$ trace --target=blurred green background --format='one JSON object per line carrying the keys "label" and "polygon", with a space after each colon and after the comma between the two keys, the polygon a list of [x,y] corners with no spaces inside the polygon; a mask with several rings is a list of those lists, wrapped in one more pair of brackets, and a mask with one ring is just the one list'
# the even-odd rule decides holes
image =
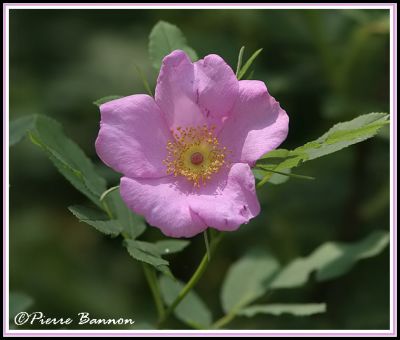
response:
{"label": "blurred green background", "polygon": [[[106,95],[127,95],[146,92],[133,66],[140,65],[153,87],[157,76],[148,59],[147,46],[150,30],[158,20],[166,20],[180,27],[200,56],[217,52],[235,69],[240,46],[246,45],[247,56],[259,47],[264,49],[254,64],[254,78],[264,80],[269,90],[290,116],[290,133],[282,147],[293,148],[318,137],[336,122],[347,120],[368,112],[389,112],[389,10],[166,10],[10,10],[10,120],[36,112],[51,116],[63,124],[67,135],[77,142],[96,164],[110,186],[118,184],[118,176],[101,163],[95,153],[94,143],[99,127],[99,111],[91,102]],[[85,310],[96,318],[131,317],[138,322],[155,320],[156,312],[139,263],[133,260],[121,245],[121,240],[105,237],[88,225],[80,223],[67,209],[68,205],[87,202],[57,171],[42,152],[25,139],[10,150],[10,290],[26,292],[36,301],[31,309],[52,317],[72,317]],[[211,308],[215,319],[222,315],[219,299],[220,285],[230,264],[255,247],[261,247],[273,253],[283,264],[298,256],[305,256],[326,240],[355,241],[378,229],[389,229],[389,137],[388,129],[372,139],[328,157],[308,163],[296,172],[316,177],[314,182],[292,179],[281,185],[267,184],[258,194],[263,207],[260,216],[226,237],[197,290]],[[228,326],[239,329],[384,329],[389,327],[389,252],[387,248],[380,256],[359,262],[352,271],[339,279],[317,284],[312,280],[302,289],[276,291],[267,301],[290,302],[328,302],[328,313],[309,317],[275,316],[260,316],[250,319],[238,318]],[[181,253],[170,257],[171,269],[179,279],[188,280],[205,250],[201,234]],[[157,229],[149,228],[142,239],[155,240],[163,238]],[[176,319],[167,324],[172,328],[184,327]]]}

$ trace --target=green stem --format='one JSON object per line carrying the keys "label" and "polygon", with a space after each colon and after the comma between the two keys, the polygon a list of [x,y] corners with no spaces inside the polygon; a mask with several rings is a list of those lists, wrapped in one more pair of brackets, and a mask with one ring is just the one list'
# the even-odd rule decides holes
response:
{"label": "green stem", "polygon": [[164,309],[164,305],[161,296],[160,290],[159,288],[156,274],[153,268],[152,268],[147,264],[143,263],[142,265],[146,279],[148,283],[155,303],[158,315],[159,320],[161,320],[164,316],[165,311]]}
{"label": "green stem", "polygon": [[103,207],[104,210],[107,214],[110,219],[113,219],[113,215],[111,211],[111,210],[106,202],[107,201],[101,201],[101,203]]}
{"label": "green stem", "polygon": [[293,173],[286,173],[270,169],[268,167],[261,165],[256,165],[256,168],[258,168],[264,171],[274,173],[285,176],[294,178],[311,180],[315,180],[315,177],[308,176],[295,174]]}
{"label": "green stem", "polygon": [[104,191],[100,197],[100,202],[102,202],[107,195],[113,191],[119,188],[121,186],[117,185],[119,186],[115,186],[110,188],[105,191]]}
{"label": "green stem", "polygon": [[208,265],[208,257],[206,253],[203,257],[201,262],[197,269],[189,281],[184,287],[178,295],[176,299],[174,301],[166,311],[165,316],[165,318],[161,319],[160,325],[161,324],[168,318],[178,305],[186,296],[189,292],[196,284],[202,276],[206,269]]}
{"label": "green stem", "polygon": [[[164,306],[161,295],[156,274],[153,268],[151,268],[148,264],[142,263],[143,270],[148,284],[150,288],[156,307],[158,315],[159,320],[163,319],[165,311]],[[106,196],[113,191],[119,188],[119,185],[114,187],[110,188],[103,193],[100,198],[101,203],[105,212],[106,212],[110,219],[113,219],[113,215],[105,199]],[[123,238],[127,239],[126,235],[122,234]]]}
{"label": "green stem", "polygon": [[208,261],[212,260],[211,259],[210,249],[209,244],[207,233],[207,229],[203,232],[206,249],[206,252],[208,257]]}
{"label": "green stem", "polygon": [[113,216],[111,210],[108,205],[106,201],[104,200],[107,195],[113,191],[119,188],[119,186],[116,186],[112,187],[103,192],[99,200],[102,205],[103,208],[111,220],[112,218],[113,220]]}
{"label": "green stem", "polygon": [[210,327],[213,329],[219,329],[221,328],[232,321],[236,316],[236,310],[233,310],[219,319]]}
{"label": "green stem", "polygon": [[[181,290],[176,298],[170,306],[166,310],[163,318],[161,318],[158,324],[158,328],[161,328],[165,322],[179,304],[194,287],[200,279],[204,273],[209,263],[209,257],[207,252],[203,257],[199,265],[194,273],[190,279],[185,286]],[[211,240],[210,249],[210,254],[214,252],[221,239],[224,234],[220,233],[215,238]]]}

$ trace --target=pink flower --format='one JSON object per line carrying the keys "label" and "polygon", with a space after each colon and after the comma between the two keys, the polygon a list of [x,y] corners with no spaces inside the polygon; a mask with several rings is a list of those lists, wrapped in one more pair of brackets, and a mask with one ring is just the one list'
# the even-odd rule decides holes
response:
{"label": "pink flower", "polygon": [[288,117],[286,113],[269,93],[263,82],[254,80],[238,80],[232,70],[219,55],[209,55],[193,64],[183,51],[176,50],[164,58],[157,82],[155,98],[142,94],[129,96],[106,103],[100,106],[101,116],[100,130],[96,143],[97,153],[104,163],[124,175],[121,179],[120,188],[121,195],[127,206],[136,213],[144,216],[150,225],[160,228],[165,235],[173,237],[191,237],[210,227],[223,231],[232,231],[259,214],[260,208],[255,189],[255,180],[250,167],[264,154],[278,147],[288,134]]}

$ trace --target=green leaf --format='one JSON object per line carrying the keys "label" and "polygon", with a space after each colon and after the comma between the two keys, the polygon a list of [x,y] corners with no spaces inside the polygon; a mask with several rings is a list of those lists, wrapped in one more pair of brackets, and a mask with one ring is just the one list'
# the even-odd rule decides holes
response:
{"label": "green leaf", "polygon": [[227,313],[231,311],[236,311],[244,307],[256,299],[265,294],[268,288],[268,283],[279,268],[278,262],[272,257],[266,253],[262,252],[254,252],[247,255],[232,265],[229,269],[223,284],[222,289],[221,297],[223,309]]}
{"label": "green leaf", "polygon": [[122,98],[122,96],[116,95],[109,95],[111,96],[106,96],[99,99],[93,102],[93,104],[99,107],[103,104],[110,101],[117,99]]}
{"label": "green leaf", "polygon": [[288,314],[296,316],[307,316],[326,312],[326,303],[316,303],[314,304],[278,304],[258,305],[254,305],[241,310],[237,314],[242,316],[251,317],[255,316],[257,314],[269,314],[277,316],[284,314]]}
{"label": "green leaf", "polygon": [[265,176],[265,172],[263,171],[259,168],[254,168],[253,167],[252,172],[254,176],[257,180],[263,180],[264,176]]}
{"label": "green leaf", "polygon": [[390,126],[388,125],[386,125],[378,132],[377,137],[378,137],[384,140],[389,141],[390,141]]}
{"label": "green leaf", "polygon": [[271,284],[271,288],[290,288],[302,286],[307,282],[308,278],[312,272],[316,271],[316,280],[323,281],[338,277],[346,273],[354,266],[357,261],[378,255],[389,244],[389,233],[385,231],[375,231],[367,237],[358,242],[352,244],[348,244],[336,242],[329,242],[324,244],[319,247],[311,254],[308,257],[298,258],[294,260],[281,270]]}
{"label": "green leaf", "polygon": [[60,124],[54,120],[48,117],[40,115],[31,116],[33,120],[32,127],[28,131],[31,141],[42,149],[60,172],[75,188],[85,195],[95,203],[100,206],[99,198],[101,194],[106,188],[105,180],[97,174],[91,161],[79,147],[79,146],[65,135]]}
{"label": "green leaf", "polygon": [[17,314],[21,312],[25,312],[32,306],[34,302],[32,298],[26,294],[25,293],[15,292],[10,292],[9,299],[9,319],[12,320]]}
{"label": "green leaf", "polygon": [[139,261],[144,262],[154,267],[158,270],[169,275],[171,275],[168,268],[169,262],[165,260],[161,257],[160,251],[157,246],[151,243],[142,241],[132,240],[126,240],[126,246],[129,253],[132,257]]}
{"label": "green leaf", "polygon": [[[272,175],[269,180],[269,183],[276,185],[282,184],[288,181],[290,177],[287,175],[290,174],[291,173],[291,169],[286,169],[282,170],[282,173],[287,174],[285,175],[281,174],[276,172],[275,174],[272,170]],[[266,172],[265,170],[264,173]]]}
{"label": "green leaf", "polygon": [[137,215],[130,210],[122,199],[119,190],[114,190],[104,199],[110,203],[114,218],[116,219],[124,232],[124,236],[131,239],[135,239],[141,235],[146,229],[146,224],[143,217]]}
{"label": "green leaf", "polygon": [[123,228],[117,220],[110,220],[107,215],[103,212],[96,209],[83,206],[76,205],[68,207],[68,208],[76,218],[77,217],[80,221],[92,226],[99,231],[107,235],[116,236],[120,234],[123,230]]}
{"label": "green leaf", "polygon": [[169,266],[167,265],[162,265],[155,268],[158,270],[162,273],[174,280],[175,280],[175,278],[171,271],[170,270]]}
{"label": "green leaf", "polygon": [[[194,328],[200,329],[209,328],[212,322],[212,316],[210,311],[200,297],[196,294],[194,290],[191,290],[187,295],[175,309],[174,313],[177,318]],[[161,276],[160,281],[160,289],[165,302],[169,306],[173,303],[184,286],[183,283],[165,276]]]}
{"label": "green leaf", "polygon": [[246,78],[246,80],[252,80],[254,75],[254,69],[253,69]]}
{"label": "green leaf", "polygon": [[[374,136],[384,126],[389,123],[389,115],[385,113],[370,113],[358,117],[350,121],[337,124],[319,138],[293,150],[278,149],[268,153],[262,157],[257,163],[271,166],[271,170],[282,171],[296,167],[307,161],[311,160],[333,153],[349,146],[363,141]],[[273,174],[266,174],[262,180],[256,186],[260,187],[270,180]]]}
{"label": "green leaf", "polygon": [[135,67],[136,71],[142,82],[145,89],[150,96],[153,97],[153,93],[151,89],[147,79],[145,75],[139,66],[135,65]]}
{"label": "green leaf", "polygon": [[99,211],[98,209],[82,206],[70,206],[69,209],[79,220],[88,224],[94,227],[99,231],[107,235],[116,236],[122,233],[125,238],[135,239],[145,231],[146,225],[143,218],[133,213],[125,204],[120,196],[119,190],[114,189],[103,199],[103,203],[107,202],[104,207],[106,211],[110,211],[108,208],[111,206],[111,212],[109,217],[104,211]]}
{"label": "green leaf", "polygon": [[280,162],[281,160],[282,159],[287,158],[289,155],[290,151],[285,149],[276,149],[269,152],[262,157],[262,159],[267,159],[273,162],[276,161]]}
{"label": "green leaf", "polygon": [[372,137],[384,126],[389,123],[389,115],[385,113],[369,113],[371,114],[362,115],[350,121],[342,123],[338,123],[322,136],[315,141],[294,150],[294,153],[300,155],[304,153],[307,155],[307,160],[311,160],[337,151],[356,143],[358,143]]}
{"label": "green leaf", "polygon": [[192,48],[187,45],[187,42],[185,37],[181,30],[176,26],[164,21],[159,21],[153,28],[150,34],[149,39],[149,56],[155,69],[159,70],[162,62],[163,58],[170,53],[175,50],[182,50],[186,52],[193,61],[198,59],[196,52]]}
{"label": "green leaf", "polygon": [[243,56],[245,48],[245,46],[242,46],[239,52],[238,59],[237,67],[236,72],[236,76],[237,78],[240,71],[242,64]]}
{"label": "green leaf", "polygon": [[29,130],[33,128],[35,120],[33,116],[29,115],[31,116],[26,116],[19,118],[15,120],[10,123],[9,140],[10,146],[14,145],[23,139]]}
{"label": "green leaf", "polygon": [[253,54],[247,61],[240,70],[237,77],[238,79],[239,80],[243,78],[247,71],[250,67],[259,54],[261,53],[263,49],[261,48],[253,53]]}
{"label": "green leaf", "polygon": [[190,244],[190,241],[184,240],[163,240],[155,243],[155,244],[159,251],[161,255],[165,255],[180,252]]}

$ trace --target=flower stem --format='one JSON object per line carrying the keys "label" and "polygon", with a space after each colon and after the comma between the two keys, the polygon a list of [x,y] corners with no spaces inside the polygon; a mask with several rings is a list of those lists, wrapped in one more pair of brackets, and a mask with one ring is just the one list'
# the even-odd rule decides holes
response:
{"label": "flower stem", "polygon": [[102,202],[107,195],[113,191],[119,188],[121,186],[117,185],[119,186],[115,186],[110,188],[105,191],[104,191],[100,197],[100,202]]}
{"label": "flower stem", "polygon": [[142,265],[145,276],[150,288],[156,307],[158,315],[159,320],[161,320],[164,316],[165,311],[163,302],[161,296],[160,290],[159,288],[156,274],[153,268],[152,268],[147,264],[143,263]]}
{"label": "flower stem", "polygon": [[103,192],[99,200],[105,212],[106,212],[110,219],[113,219],[113,216],[111,211],[106,201],[104,200],[107,195],[113,191],[119,188],[119,186],[116,186],[112,187]]}
{"label": "flower stem", "polygon": [[[197,283],[204,273],[209,263],[209,256],[207,251],[196,270],[190,279],[185,286],[181,290],[176,298],[173,302],[167,309],[164,315],[160,320],[158,324],[158,328],[161,328],[165,322],[179,304],[194,287]],[[210,248],[210,254],[214,252],[222,237],[224,233],[219,233],[217,236],[211,239]]]}
{"label": "flower stem", "polygon": [[[148,265],[149,264],[142,263],[142,267],[156,306],[157,311],[159,320],[163,319],[165,311],[164,306],[161,295],[156,274],[153,268]],[[113,219],[113,215],[105,199],[106,196],[113,191],[119,188],[119,185],[114,187],[110,188],[103,193],[100,198],[100,201],[104,210],[107,214],[110,219]],[[125,240],[128,238],[123,232],[122,235]]]}
{"label": "flower stem", "polygon": [[236,316],[236,312],[237,311],[233,310],[219,319],[213,324],[211,328],[214,329],[219,329],[221,328],[232,321]]}
{"label": "flower stem", "polygon": [[113,215],[107,203],[105,202],[107,201],[101,201],[101,202],[103,209],[107,214],[110,219],[113,219]]}
{"label": "flower stem", "polygon": [[295,174],[293,173],[287,173],[270,169],[266,166],[260,164],[255,167],[258,168],[264,171],[274,173],[285,176],[290,177],[301,179],[314,180],[315,180],[315,177],[308,176]]}
{"label": "flower stem", "polygon": [[209,243],[207,232],[207,229],[203,232],[205,244],[207,256],[208,256],[208,261],[212,260],[211,259],[211,257]]}

